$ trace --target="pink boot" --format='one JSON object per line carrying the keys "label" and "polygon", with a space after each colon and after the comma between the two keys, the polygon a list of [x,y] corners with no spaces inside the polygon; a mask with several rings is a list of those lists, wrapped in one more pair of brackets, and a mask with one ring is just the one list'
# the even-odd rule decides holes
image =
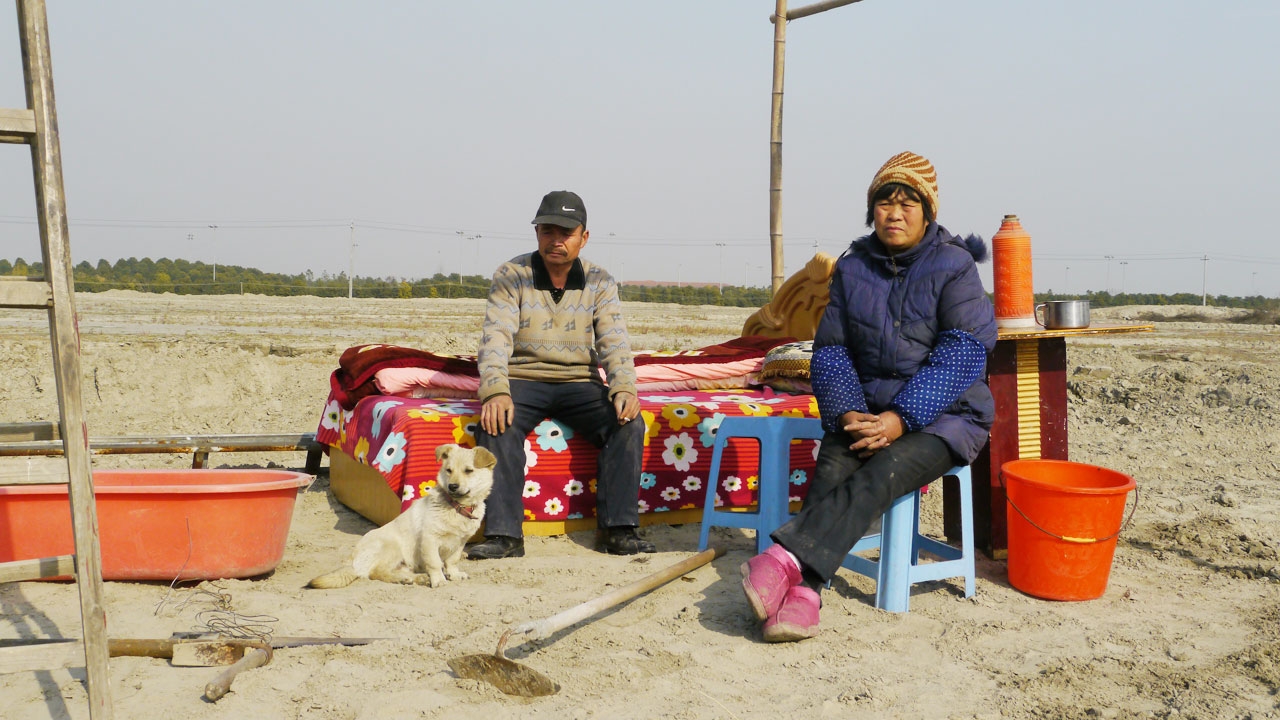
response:
{"label": "pink boot", "polygon": [[802,585],[797,585],[790,588],[776,614],[767,621],[763,627],[763,636],[766,642],[790,642],[810,638],[817,634],[819,621],[820,597],[816,591]]}
{"label": "pink boot", "polygon": [[774,615],[782,604],[788,589],[800,583],[801,575],[796,564],[782,547],[776,544],[771,546],[764,552],[752,558],[741,566],[743,590],[757,619],[763,621],[767,620]]}

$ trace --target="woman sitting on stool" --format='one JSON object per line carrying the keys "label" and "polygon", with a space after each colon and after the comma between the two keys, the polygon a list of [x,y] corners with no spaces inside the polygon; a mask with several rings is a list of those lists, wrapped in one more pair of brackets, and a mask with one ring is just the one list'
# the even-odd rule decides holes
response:
{"label": "woman sitting on stool", "polygon": [[801,512],[771,535],[776,544],[742,565],[744,591],[769,643],[811,638],[818,630],[821,587],[835,575],[849,551],[897,498],[921,488],[958,464],[971,464],[987,440],[994,417],[994,401],[984,378],[986,361],[997,340],[995,316],[974,264],[987,258],[986,244],[978,237],[958,238],[936,223],[938,192],[935,169],[927,159],[906,151],[889,159],[875,175],[867,193],[866,223],[874,232],[853,242],[837,263],[830,284],[830,299],[815,335],[811,375],[825,431],[812,483]]}

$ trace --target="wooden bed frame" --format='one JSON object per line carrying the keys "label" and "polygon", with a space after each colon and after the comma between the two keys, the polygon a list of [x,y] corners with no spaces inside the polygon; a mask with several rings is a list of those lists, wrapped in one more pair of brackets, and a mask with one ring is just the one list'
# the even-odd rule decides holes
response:
{"label": "wooden bed frame", "polygon": [[744,324],[742,336],[757,335],[769,337],[793,337],[799,340],[812,340],[829,299],[829,282],[834,270],[836,258],[820,251],[801,270],[786,280],[772,300],[751,316]]}
{"label": "wooden bed frame", "polygon": [[[773,300],[748,318],[743,327],[742,336],[791,337],[801,340],[811,340],[828,300],[828,283],[835,266],[835,257],[819,252],[801,270],[783,283]],[[336,447],[330,447],[330,488],[335,498],[348,507],[379,525],[385,525],[401,513],[401,500],[377,470],[359,462]],[[534,521],[523,524],[526,535],[555,535],[596,528],[595,517],[560,521]],[[685,509],[659,513],[641,514],[641,524],[678,524],[701,521],[702,509]]]}

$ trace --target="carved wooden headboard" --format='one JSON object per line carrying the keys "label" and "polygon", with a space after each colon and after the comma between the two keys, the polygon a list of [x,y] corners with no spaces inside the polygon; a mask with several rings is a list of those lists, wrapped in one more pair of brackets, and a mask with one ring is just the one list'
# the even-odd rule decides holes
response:
{"label": "carved wooden headboard", "polygon": [[825,253],[819,252],[799,271],[785,281],[770,302],[748,318],[743,325],[742,336],[756,335],[772,337],[793,337],[799,340],[812,340],[829,298],[829,283],[837,259]]}

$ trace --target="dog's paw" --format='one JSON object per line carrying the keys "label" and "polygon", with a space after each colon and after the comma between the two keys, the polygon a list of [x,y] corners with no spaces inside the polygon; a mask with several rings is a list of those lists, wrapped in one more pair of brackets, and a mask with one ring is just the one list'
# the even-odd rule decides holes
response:
{"label": "dog's paw", "polygon": [[431,587],[440,587],[449,581],[444,573],[434,572],[436,573],[423,573],[417,574],[414,578],[414,583]]}
{"label": "dog's paw", "polygon": [[457,581],[466,580],[469,578],[469,574],[461,570],[456,569],[452,570],[447,570],[445,574],[448,579],[452,581]]}

